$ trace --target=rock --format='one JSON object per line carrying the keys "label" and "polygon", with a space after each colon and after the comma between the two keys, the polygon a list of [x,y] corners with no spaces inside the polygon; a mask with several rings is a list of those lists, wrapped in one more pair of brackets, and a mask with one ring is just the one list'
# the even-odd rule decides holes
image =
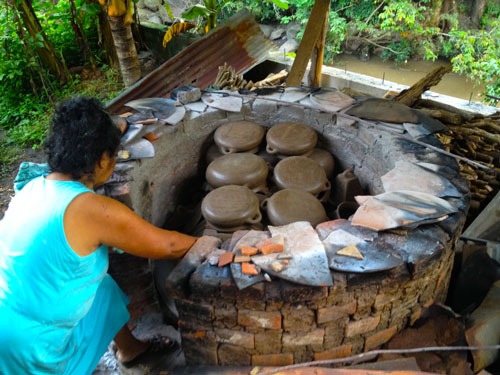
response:
{"label": "rock", "polygon": [[148,19],[154,15],[154,13],[148,9],[146,8],[138,8],[138,16],[140,21],[148,21]]}
{"label": "rock", "polygon": [[370,60],[370,48],[368,45],[364,45],[361,49],[360,57],[359,57],[361,61],[366,62]]}
{"label": "rock", "polygon": [[173,20],[169,17],[167,12],[164,6],[161,6],[158,12],[163,24],[166,24],[172,22]]}
{"label": "rock", "polygon": [[157,12],[160,7],[162,7],[161,3],[160,5],[160,0],[144,0],[144,3],[145,7],[152,11]]}
{"label": "rock", "polygon": [[273,27],[274,26],[261,24],[259,25],[262,31],[266,37],[269,37],[273,30]]}
{"label": "rock", "polygon": [[148,23],[149,22],[157,24],[163,24],[163,23],[160,17],[156,15],[154,15],[148,19]]}
{"label": "rock", "polygon": [[292,21],[293,22],[289,22],[286,27],[286,35],[287,39],[291,40],[292,39],[296,39],[297,35],[301,29],[302,26],[296,22]]}
{"label": "rock", "polygon": [[284,28],[278,28],[271,32],[270,36],[268,37],[272,40],[275,40],[281,38],[286,31]]}
{"label": "rock", "polygon": [[298,42],[293,39],[289,39],[282,45],[281,45],[279,49],[285,54],[288,53],[296,52],[298,48]]}

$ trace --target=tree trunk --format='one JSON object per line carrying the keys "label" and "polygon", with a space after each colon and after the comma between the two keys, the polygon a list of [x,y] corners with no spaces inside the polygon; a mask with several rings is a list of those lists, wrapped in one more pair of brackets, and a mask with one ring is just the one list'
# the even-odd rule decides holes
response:
{"label": "tree trunk", "polygon": [[476,28],[479,28],[480,24],[486,8],[487,4],[487,0],[474,0],[476,1],[472,1],[471,14],[471,20],[473,24]]}
{"label": "tree trunk", "polygon": [[119,64],[117,55],[116,50],[114,44],[109,21],[106,13],[104,10],[99,13],[98,18],[98,23],[99,47],[106,52],[105,57],[106,61],[110,66],[115,68],[119,68]]}
{"label": "tree trunk", "polygon": [[82,54],[88,58],[91,65],[92,70],[96,70],[96,64],[89,44],[83,28],[81,20],[79,19],[77,10],[75,5],[74,0],[70,0],[71,12],[72,17],[71,20],[71,24],[75,34],[75,38]]}
{"label": "tree trunk", "polygon": [[443,1],[441,0],[432,0],[431,2],[430,9],[431,13],[429,18],[427,22],[427,26],[430,27],[438,27],[441,14],[441,12]]}
{"label": "tree trunk", "polygon": [[130,24],[124,25],[124,16],[116,17],[108,17],[118,58],[121,74],[125,85],[127,88],[141,78],[141,72],[139,62]]}
{"label": "tree trunk", "polygon": [[39,40],[43,43],[43,47],[36,46],[37,52],[41,59],[42,63],[46,65],[51,73],[54,74],[59,82],[65,82],[67,79],[64,67],[61,61],[57,55],[55,49],[46,35],[30,3],[26,0],[17,1],[13,0],[10,4],[17,9],[23,22],[24,27],[27,31],[35,40]]}

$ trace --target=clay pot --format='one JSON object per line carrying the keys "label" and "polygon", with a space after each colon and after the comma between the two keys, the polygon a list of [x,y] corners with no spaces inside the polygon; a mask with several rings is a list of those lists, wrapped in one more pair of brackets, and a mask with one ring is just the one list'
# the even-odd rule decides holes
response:
{"label": "clay pot", "polygon": [[208,165],[215,160],[220,157],[224,155],[224,154],[221,153],[217,145],[216,144],[212,144],[208,149],[206,155],[206,161],[207,165]]}
{"label": "clay pot", "polygon": [[334,184],[335,187],[334,192],[331,197],[331,200],[334,205],[338,205],[342,202],[351,201],[355,201],[354,197],[358,195],[365,195],[359,180],[355,175],[352,169],[348,169],[341,173],[336,176]]}
{"label": "clay pot", "polygon": [[222,156],[213,161],[207,168],[206,173],[206,178],[209,184],[213,187],[219,187],[229,185],[238,185],[245,186],[255,191],[265,188],[268,171],[268,167],[264,159],[254,154],[246,153],[237,153]]}
{"label": "clay pot", "polygon": [[316,161],[303,156],[294,156],[283,159],[279,162],[274,169],[273,175],[273,179],[279,189],[294,189],[303,190],[317,197],[322,201],[327,201],[331,186],[324,170]]}
{"label": "clay pot", "polygon": [[306,155],[309,158],[316,161],[325,171],[328,179],[332,176],[335,166],[334,158],[331,153],[323,149],[314,148],[310,154]]}
{"label": "clay pot", "polygon": [[267,145],[266,149],[268,153],[274,154],[291,155],[302,155],[310,151],[316,146],[317,140],[317,133],[311,128],[302,124],[291,122],[285,122],[274,126],[268,131],[266,137]]}
{"label": "clay pot", "polygon": [[215,131],[214,140],[222,154],[229,154],[239,152],[250,152],[250,150],[256,152],[258,151],[258,147],[264,137],[265,131],[263,127],[253,122],[247,121],[237,121],[222,125]]}
{"label": "clay pot", "polygon": [[348,219],[353,215],[359,207],[359,206],[360,205],[355,202],[351,201],[346,201],[348,202],[343,202],[338,205],[334,213],[335,219]]}
{"label": "clay pot", "polygon": [[275,226],[284,225],[298,221],[308,221],[314,226],[320,223],[328,220],[324,207],[318,199],[309,193],[301,190],[289,189],[285,189],[274,194],[269,198],[263,201],[261,205],[262,209],[266,211],[270,222]]}
{"label": "clay pot", "polygon": [[216,228],[235,228],[240,226],[249,225],[260,223],[262,216],[259,207],[259,201],[256,195],[251,190],[244,186],[229,185],[218,188],[206,195],[202,202],[201,208],[203,216],[208,223]]}

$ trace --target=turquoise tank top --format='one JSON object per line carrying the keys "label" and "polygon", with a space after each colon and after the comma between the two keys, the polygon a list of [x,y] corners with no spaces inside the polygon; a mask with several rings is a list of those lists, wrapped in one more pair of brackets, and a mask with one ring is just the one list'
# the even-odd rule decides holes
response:
{"label": "turquoise tank top", "polygon": [[0,222],[0,374],[4,373],[1,368],[9,368],[9,363],[2,363],[2,352],[10,352],[11,356],[5,356],[10,361],[18,361],[31,374],[54,373],[63,373],[67,363],[78,349],[78,339],[73,332],[78,323],[85,317],[92,305],[96,292],[108,269],[108,255],[106,246],[102,246],[88,256],[81,257],[70,248],[64,232],[63,219],[66,208],[73,199],[80,194],[92,191],[79,182],[46,180],[43,176],[34,179],[25,185],[22,189],[12,200],[4,217]]}

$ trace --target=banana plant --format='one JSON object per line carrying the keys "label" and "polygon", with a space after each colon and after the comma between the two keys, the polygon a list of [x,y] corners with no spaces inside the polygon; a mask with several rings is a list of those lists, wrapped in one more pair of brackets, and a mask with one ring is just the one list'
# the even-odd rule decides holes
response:
{"label": "banana plant", "polygon": [[[220,1],[216,0],[204,0],[202,4],[197,4],[189,8],[182,14],[182,18],[188,20],[193,20],[199,17],[203,18],[205,22],[203,29],[191,22],[182,22],[175,24],[167,30],[164,37],[163,44],[164,47],[174,37],[181,33],[193,28],[198,28],[204,33],[208,32],[212,29],[216,27],[216,23],[217,15],[224,5],[231,0],[224,0]],[[288,0],[263,0],[271,2],[275,4],[282,9],[288,9]],[[169,4],[166,2],[165,7],[170,18],[174,20]],[[262,0],[256,0],[258,2]]]}

